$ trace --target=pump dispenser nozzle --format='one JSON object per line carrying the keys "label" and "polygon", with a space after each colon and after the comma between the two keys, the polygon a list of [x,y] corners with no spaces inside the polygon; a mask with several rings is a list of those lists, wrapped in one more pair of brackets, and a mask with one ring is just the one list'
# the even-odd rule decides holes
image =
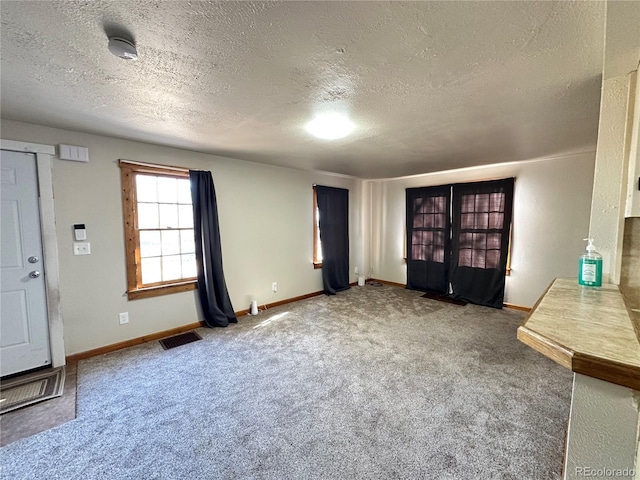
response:
{"label": "pump dispenser nozzle", "polygon": [[590,252],[595,251],[595,247],[593,244],[594,239],[590,237],[589,237],[582,240],[587,241],[588,241],[588,246],[587,244],[586,250]]}

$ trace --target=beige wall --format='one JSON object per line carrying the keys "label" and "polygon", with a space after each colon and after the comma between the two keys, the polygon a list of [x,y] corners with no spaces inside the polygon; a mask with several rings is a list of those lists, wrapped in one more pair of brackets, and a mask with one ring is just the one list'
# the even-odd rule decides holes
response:
{"label": "beige wall", "polygon": [[[3,120],[1,124],[1,138],[52,145],[63,143],[89,147],[90,163],[82,163],[54,160],[53,175],[60,268],[60,290],[66,351],[69,355],[198,321],[195,291],[130,301],[125,296],[126,282],[119,159],[212,170],[218,199],[225,274],[232,302],[236,311],[248,308],[252,298],[263,304],[322,290],[321,270],[313,270],[312,262],[312,186],[316,183],[350,189],[350,247],[352,259],[362,258],[362,226],[360,222],[361,181],[350,178],[318,174],[285,168],[269,166],[193,152]],[[85,223],[92,252],[89,256],[72,256],[72,227],[73,223]],[[130,324],[119,326],[118,312],[129,312]],[[273,281],[278,281],[279,291],[274,295],[270,288]]]}
{"label": "beige wall", "polygon": [[587,245],[582,240],[588,233],[595,152],[567,157],[506,164],[436,173],[407,178],[372,182],[372,257],[373,277],[406,284],[406,266],[403,260],[405,213],[405,188],[512,177],[516,177],[515,187],[511,275],[507,278],[505,302],[531,307],[555,277],[577,277],[577,261]]}

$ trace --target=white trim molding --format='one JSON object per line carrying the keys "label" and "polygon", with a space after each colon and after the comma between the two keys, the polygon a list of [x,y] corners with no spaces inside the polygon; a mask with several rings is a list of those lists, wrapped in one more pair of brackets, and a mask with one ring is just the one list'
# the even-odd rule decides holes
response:
{"label": "white trim molding", "polygon": [[48,317],[52,367],[57,367],[65,365],[65,353],[63,323],[63,318],[61,308],[59,282],[59,267],[57,237],[55,220],[52,166],[52,161],[56,154],[54,146],[17,141],[0,139],[0,149],[35,154],[37,168],[43,249]]}

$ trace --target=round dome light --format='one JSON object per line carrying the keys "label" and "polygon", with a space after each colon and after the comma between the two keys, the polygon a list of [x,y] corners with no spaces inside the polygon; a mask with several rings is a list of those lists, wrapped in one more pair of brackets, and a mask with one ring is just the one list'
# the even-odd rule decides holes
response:
{"label": "round dome light", "polygon": [[355,124],[350,119],[344,115],[336,113],[327,113],[318,115],[306,125],[306,129],[313,135],[322,139],[332,140],[342,138],[352,133],[355,128]]}

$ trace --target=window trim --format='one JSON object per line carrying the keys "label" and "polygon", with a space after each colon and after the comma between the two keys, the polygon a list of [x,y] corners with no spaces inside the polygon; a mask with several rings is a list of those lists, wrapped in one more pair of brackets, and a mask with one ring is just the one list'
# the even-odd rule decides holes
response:
{"label": "window trim", "polygon": [[182,279],[149,286],[140,286],[141,279],[139,238],[136,233],[137,201],[135,175],[140,174],[162,175],[177,178],[188,178],[189,174],[187,169],[176,167],[148,164],[123,160],[118,160],[121,171],[121,182],[125,243],[125,251],[127,282],[127,288],[126,292],[129,300],[152,297],[197,289],[197,278]]}
{"label": "window trim", "polygon": [[316,185],[313,185],[313,265],[314,269],[320,269],[323,265],[322,261],[318,261],[318,250],[320,247],[320,242],[318,242],[319,236],[318,209],[317,198]]}

